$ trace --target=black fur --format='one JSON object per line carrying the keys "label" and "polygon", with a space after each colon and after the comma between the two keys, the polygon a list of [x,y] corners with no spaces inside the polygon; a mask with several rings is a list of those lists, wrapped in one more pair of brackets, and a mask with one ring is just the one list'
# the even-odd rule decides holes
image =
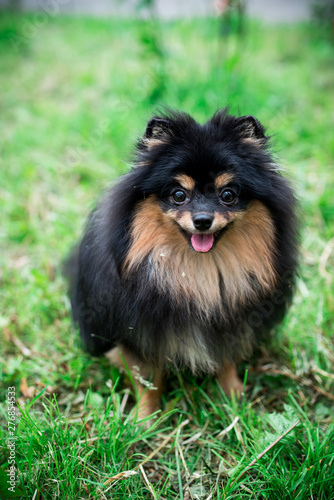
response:
{"label": "black fur", "polygon": [[[167,336],[172,332],[182,345],[184,328],[196,322],[206,340],[207,347],[214,360],[223,357],[238,359],[244,350],[243,346],[246,340],[253,344],[283,317],[292,294],[297,263],[297,229],[295,213],[296,205],[292,189],[282,176],[269,149],[269,141],[261,124],[253,116],[239,117],[230,116],[227,110],[220,110],[205,125],[199,125],[187,114],[170,112],[149,121],[145,135],[137,144],[134,168],[120,179],[119,183],[111,189],[91,215],[75,261],[72,303],[75,320],[79,323],[81,335],[87,349],[94,354],[101,354],[120,342],[153,366],[163,360]],[[163,294],[148,278],[147,268],[150,264],[148,258],[124,280],[122,276],[122,267],[130,246],[130,226],[139,202],[153,193],[164,202],[174,175],[184,173],[195,179],[203,192],[210,190],[216,176],[224,171],[234,173],[240,187],[240,202],[246,206],[251,200],[260,200],[269,210],[275,226],[276,240],[275,265],[279,278],[274,289],[269,292],[260,291],[258,299],[240,307],[237,313],[230,313],[226,304],[223,315],[202,319],[193,304],[183,300],[176,303],[167,291]],[[221,279],[221,299],[224,304],[224,283]],[[148,148],[150,139],[158,139],[154,147]],[[246,325],[251,327],[252,333],[249,339],[244,340],[249,333]],[[256,283],[256,276],[249,277]]]}

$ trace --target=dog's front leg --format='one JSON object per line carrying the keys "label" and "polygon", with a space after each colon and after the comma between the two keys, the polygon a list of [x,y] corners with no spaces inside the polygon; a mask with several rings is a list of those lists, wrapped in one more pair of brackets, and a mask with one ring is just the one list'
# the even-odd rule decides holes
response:
{"label": "dog's front leg", "polygon": [[227,396],[231,397],[233,391],[236,396],[240,396],[243,391],[243,384],[239,378],[237,373],[237,369],[235,364],[229,361],[225,360],[222,369],[217,372],[217,380]]}
{"label": "dog's front leg", "polygon": [[106,355],[112,365],[124,371],[129,371],[134,383],[135,388],[138,401],[138,411],[137,418],[140,420],[147,417],[160,409],[161,405],[160,400],[163,390],[163,375],[161,370],[157,368],[152,368],[143,362],[133,353],[123,346],[118,346],[107,352]]}

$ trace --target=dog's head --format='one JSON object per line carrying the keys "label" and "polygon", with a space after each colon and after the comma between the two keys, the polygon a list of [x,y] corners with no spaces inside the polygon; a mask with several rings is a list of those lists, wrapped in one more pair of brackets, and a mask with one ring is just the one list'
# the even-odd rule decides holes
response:
{"label": "dog's head", "polygon": [[233,117],[224,110],[218,112],[205,125],[199,125],[189,115],[177,113],[152,118],[149,122],[144,136],[138,144],[137,168],[141,170],[141,181],[139,187],[154,216],[153,204],[155,203],[163,213],[163,223],[170,233],[173,227],[193,251],[205,253],[214,249],[217,243],[235,220],[243,218],[249,204],[253,199],[270,198],[270,182],[267,178],[273,175],[273,161],[267,150],[267,139],[262,126],[253,116]]}

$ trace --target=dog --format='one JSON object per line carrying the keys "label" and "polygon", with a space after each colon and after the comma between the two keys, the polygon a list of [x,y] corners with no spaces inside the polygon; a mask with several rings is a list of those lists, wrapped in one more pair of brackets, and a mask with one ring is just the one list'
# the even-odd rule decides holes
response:
{"label": "dog", "polygon": [[170,367],[186,368],[195,374],[209,374],[214,375],[227,395],[240,394],[244,387],[237,374],[237,364],[251,355],[254,347],[263,339],[267,340],[273,326],[282,319],[291,301],[298,262],[298,236],[295,195],[289,183],[284,177],[271,151],[270,140],[260,122],[252,116],[233,117],[227,109],[220,109],[202,126],[186,113],[168,110],[149,120],[143,137],[138,141],[134,156],[134,165],[104,197],[90,216],[81,244],[72,259],[73,282],[71,299],[74,319],[78,322],[84,346],[94,355],[105,353],[114,365],[130,371],[139,396],[139,417],[146,417],[159,409],[164,377]]}

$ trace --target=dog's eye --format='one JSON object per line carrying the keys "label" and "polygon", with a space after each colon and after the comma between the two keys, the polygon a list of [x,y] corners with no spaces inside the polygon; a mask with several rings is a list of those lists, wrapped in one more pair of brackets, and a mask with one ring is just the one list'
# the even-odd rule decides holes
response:
{"label": "dog's eye", "polygon": [[187,195],[184,191],[180,190],[176,190],[172,195],[173,202],[174,201],[176,204],[180,204],[184,203],[187,199]]}
{"label": "dog's eye", "polygon": [[232,205],[235,201],[237,197],[236,193],[232,190],[230,189],[227,189],[223,190],[220,196],[221,201],[225,204],[228,205]]}

